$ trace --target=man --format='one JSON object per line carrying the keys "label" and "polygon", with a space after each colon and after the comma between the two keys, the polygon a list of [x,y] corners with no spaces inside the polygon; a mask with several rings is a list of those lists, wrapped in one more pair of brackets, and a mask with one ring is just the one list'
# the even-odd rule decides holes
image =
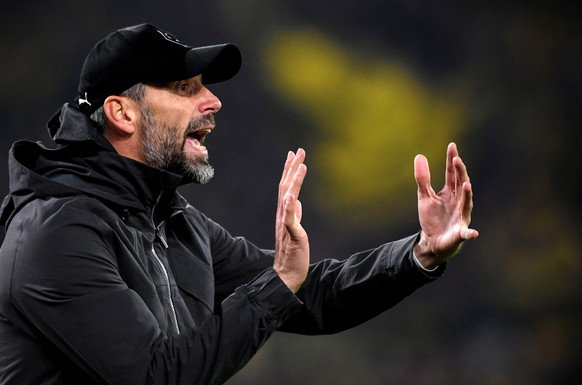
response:
{"label": "man", "polygon": [[15,142],[10,155],[10,194],[5,198],[1,219],[7,230],[0,257],[0,385],[55,384],[222,384],[244,365],[275,330],[307,334],[333,333],[353,327],[389,308],[420,287],[442,275],[446,260],[458,251],[463,241],[476,238],[479,233],[468,227],[472,208],[472,193],[467,172],[454,144],[447,149],[446,183],[439,195],[431,189],[428,163],[422,155],[415,158],[415,175],[418,185],[420,233],[341,260],[327,260],[310,265],[308,237],[300,223],[302,214],[298,196],[306,173],[305,150],[288,153],[279,187],[275,251],[261,250],[243,238],[236,238],[189,204],[175,191],[178,186],[191,182],[206,183],[214,175],[203,139],[215,128],[214,117],[221,107],[220,101],[205,85],[224,81],[237,74],[242,60],[238,48],[231,44],[193,48],[152,25],[145,24],[116,31],[97,44],[88,55],[81,74],[78,99],[64,106],[47,125],[58,148],[50,149],[34,142]]}

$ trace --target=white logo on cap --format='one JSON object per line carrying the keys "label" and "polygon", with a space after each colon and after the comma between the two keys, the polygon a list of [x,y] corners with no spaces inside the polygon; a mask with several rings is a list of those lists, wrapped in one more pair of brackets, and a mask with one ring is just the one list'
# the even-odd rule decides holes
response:
{"label": "white logo on cap", "polygon": [[157,30],[157,32],[161,34],[167,41],[178,44],[187,48],[189,47],[185,44],[181,42],[174,36],[168,33],[163,31]]}
{"label": "white logo on cap", "polygon": [[79,106],[83,104],[87,104],[87,105],[91,106],[91,103],[88,101],[87,92],[84,93],[84,98],[80,96],[79,95],[79,100],[78,102]]}

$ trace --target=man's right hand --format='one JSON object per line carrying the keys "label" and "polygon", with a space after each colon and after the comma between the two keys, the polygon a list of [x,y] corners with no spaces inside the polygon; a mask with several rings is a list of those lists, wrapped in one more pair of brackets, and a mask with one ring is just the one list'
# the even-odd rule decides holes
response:
{"label": "man's right hand", "polygon": [[300,223],[302,215],[301,203],[298,198],[307,169],[304,163],[306,152],[302,149],[298,149],[297,153],[289,152],[279,186],[276,220],[276,236],[274,270],[293,293],[297,292],[306,278],[310,261],[310,254],[308,237],[306,232]]}

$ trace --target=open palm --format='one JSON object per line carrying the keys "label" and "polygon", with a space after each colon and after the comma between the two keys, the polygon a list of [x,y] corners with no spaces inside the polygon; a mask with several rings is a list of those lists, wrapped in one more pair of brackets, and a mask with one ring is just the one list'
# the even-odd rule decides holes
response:
{"label": "open palm", "polygon": [[436,194],[430,183],[430,173],[427,159],[423,155],[419,155],[415,158],[414,165],[415,178],[418,186],[418,212],[421,229],[421,238],[415,250],[418,259],[424,267],[431,268],[445,261],[457,252],[464,241],[476,238],[479,234],[476,230],[468,228],[471,221],[471,213],[473,206],[472,195],[472,189],[466,167],[459,156],[456,145],[452,142],[447,149],[445,184],[441,191]]}

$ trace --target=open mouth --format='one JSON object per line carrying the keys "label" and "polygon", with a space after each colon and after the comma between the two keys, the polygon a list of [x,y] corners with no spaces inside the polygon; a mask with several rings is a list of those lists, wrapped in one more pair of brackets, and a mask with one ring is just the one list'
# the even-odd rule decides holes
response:
{"label": "open mouth", "polygon": [[208,156],[208,152],[205,146],[203,145],[207,136],[212,130],[213,127],[205,127],[187,133],[185,141],[185,145],[195,154],[198,156],[206,157]]}
{"label": "open mouth", "polygon": [[204,142],[206,137],[212,130],[211,128],[202,128],[204,129],[199,129],[188,133],[187,135],[187,139],[189,139],[198,145],[203,145]]}

